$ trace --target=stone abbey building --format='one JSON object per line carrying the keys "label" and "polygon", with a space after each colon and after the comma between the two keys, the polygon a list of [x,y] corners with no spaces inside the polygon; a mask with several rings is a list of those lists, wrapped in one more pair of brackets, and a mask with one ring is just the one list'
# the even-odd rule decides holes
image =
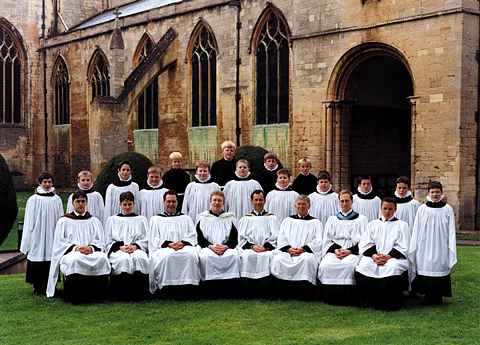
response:
{"label": "stone abbey building", "polygon": [[54,173],[59,185],[71,185],[78,171],[87,168],[97,173],[112,156],[128,150],[142,153],[162,166],[168,166],[168,154],[173,150],[182,151],[190,168],[199,159],[215,160],[219,154],[219,143],[229,138],[243,145],[259,145],[278,153],[284,164],[294,170],[297,159],[307,156],[313,161],[315,171],[324,168],[332,172],[334,186],[351,188],[354,177],[371,174],[378,188],[391,188],[392,180],[399,175],[410,175],[417,197],[424,198],[427,182],[437,178],[444,184],[449,201],[455,208],[461,229],[472,229],[477,226],[479,195],[478,135],[480,6],[477,0],[145,0],[2,0],[0,10],[0,150],[19,180],[32,185],[36,175],[46,168]]}

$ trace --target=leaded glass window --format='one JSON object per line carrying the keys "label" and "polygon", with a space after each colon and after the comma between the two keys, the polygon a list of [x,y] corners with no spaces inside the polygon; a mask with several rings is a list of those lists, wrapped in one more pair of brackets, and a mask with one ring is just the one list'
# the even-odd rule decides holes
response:
{"label": "leaded glass window", "polygon": [[68,71],[65,63],[63,59],[60,57],[55,65],[54,72],[54,99],[55,121],[56,125],[68,124],[70,121],[70,99],[69,78]]}
{"label": "leaded glass window", "polygon": [[12,34],[5,28],[0,25],[0,124],[18,124],[22,122],[21,109],[22,94],[21,91],[21,57],[20,49]]}

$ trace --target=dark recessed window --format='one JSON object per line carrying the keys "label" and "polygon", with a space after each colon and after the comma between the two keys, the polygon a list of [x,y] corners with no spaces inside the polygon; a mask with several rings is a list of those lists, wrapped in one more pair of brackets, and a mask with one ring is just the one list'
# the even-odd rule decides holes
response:
{"label": "dark recessed window", "polygon": [[58,58],[57,62],[54,68],[54,77],[53,75],[54,83],[54,99],[55,121],[56,125],[70,124],[70,101],[69,78],[68,71],[65,63],[62,58]]}
{"label": "dark recessed window", "polygon": [[92,59],[89,79],[90,81],[91,89],[92,101],[98,96],[105,97],[110,95],[110,79],[109,74],[108,63],[105,58],[103,54],[97,51],[94,55]]}

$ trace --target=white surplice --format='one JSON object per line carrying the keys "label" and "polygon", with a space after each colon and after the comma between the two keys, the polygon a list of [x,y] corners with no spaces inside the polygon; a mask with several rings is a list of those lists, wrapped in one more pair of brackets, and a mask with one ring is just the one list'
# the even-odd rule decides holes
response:
{"label": "white surplice", "polygon": [[[103,198],[101,194],[95,191],[87,192],[86,190],[87,194],[87,202],[86,209],[90,214],[98,219],[103,222],[104,218],[104,202]],[[67,201],[66,213],[70,213],[74,211],[72,199],[73,194],[70,194]]]}
{"label": "white surplice", "polygon": [[134,212],[138,214],[139,212],[139,207],[138,196],[139,188],[138,184],[130,180],[128,185],[122,186],[118,186],[113,183],[108,186],[106,192],[105,203],[104,218],[104,222],[111,216],[121,213],[120,201],[119,198],[121,194],[128,191],[132,192],[135,198],[135,203]]}
{"label": "white surplice", "polygon": [[[245,278],[258,279],[270,275],[270,267],[273,250],[275,247],[279,229],[279,223],[276,216],[265,212],[259,215],[253,212],[241,218],[238,224],[239,243],[237,247],[240,257],[240,276]],[[263,246],[269,250],[262,252],[256,252],[250,248],[245,248],[253,245],[258,245]]]}
{"label": "white surplice", "polygon": [[295,202],[299,194],[295,191],[289,188],[290,189],[284,190],[274,189],[268,193],[266,197],[265,210],[272,214],[276,216],[279,223],[280,223],[286,218],[294,214],[295,212]]}
{"label": "white surplice", "polygon": [[[317,219],[310,216],[303,218],[296,216],[292,216],[285,219],[281,224],[277,242],[277,249],[272,260],[271,269],[271,273],[276,277],[283,280],[298,281],[307,281],[316,285],[317,272],[321,254],[323,234],[323,227],[321,222]],[[282,251],[290,247],[309,249],[311,252],[306,251],[298,256],[291,256],[288,252]]]}
{"label": "white surplice", "polygon": [[148,220],[153,216],[163,213],[164,209],[164,204],[163,195],[169,190],[166,188],[160,187],[156,189],[143,189],[139,191],[138,195],[138,199],[140,214]]}
{"label": "white surplice", "polygon": [[[138,215],[130,216],[116,215],[108,218],[105,226],[105,230],[107,241],[106,252],[108,253],[110,262],[112,267],[112,274],[117,275],[123,273],[132,274],[137,271],[147,275],[149,271],[149,259],[147,254],[148,246],[147,240],[148,226],[148,222],[146,218]],[[130,254],[117,249],[119,245],[134,244],[139,248]]]}
{"label": "white surplice", "polygon": [[339,203],[338,194],[330,189],[330,191],[325,193],[320,192],[317,186],[317,191],[309,195],[310,201],[311,203],[309,213],[314,217],[318,219],[325,225],[327,221],[330,216],[335,216],[339,210]]}
{"label": "white surplice", "polygon": [[210,201],[210,196],[212,192],[221,190],[218,184],[214,182],[207,182],[203,183],[198,181],[194,181],[189,183],[186,188],[183,201],[182,208],[182,213],[190,216],[193,222],[196,223],[198,215],[203,212],[209,209]]}
{"label": "white surplice", "polygon": [[[53,244],[53,250],[47,289],[47,297],[53,297],[55,292],[55,287],[58,279],[59,271],[67,276],[73,274],[92,276],[106,275],[110,274],[111,268],[107,256],[104,252],[105,246],[105,237],[102,223],[95,217],[90,216],[88,219],[72,219],[68,215],[59,219],[56,226]],[[91,246],[95,251],[88,255],[83,254],[75,250],[74,246],[82,246],[85,245]]]}
{"label": "white surplice", "polygon": [[256,190],[262,190],[261,185],[256,180],[248,178],[240,180],[232,180],[228,182],[225,186],[223,191],[225,195],[225,210],[234,214],[237,220],[248,213],[251,208],[251,193]]}
{"label": "white surplice", "polygon": [[[150,291],[153,293],[158,289],[171,285],[198,285],[200,280],[200,271],[198,254],[199,250],[197,246],[197,234],[193,222],[189,216],[180,214],[171,216],[164,215],[154,216],[150,219],[149,241],[150,263]],[[177,251],[168,247],[168,243],[182,241],[185,246],[181,249]]]}
{"label": "white surplice", "polygon": [[353,195],[353,203],[352,207],[354,211],[367,217],[369,222],[378,219],[380,214],[381,200],[378,196],[374,196],[373,190],[368,193],[363,193],[358,189],[358,193]]}

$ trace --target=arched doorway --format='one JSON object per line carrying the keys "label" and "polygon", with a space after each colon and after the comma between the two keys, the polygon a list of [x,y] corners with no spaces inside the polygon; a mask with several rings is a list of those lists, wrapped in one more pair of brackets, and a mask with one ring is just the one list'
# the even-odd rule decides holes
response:
{"label": "arched doorway", "polygon": [[381,195],[390,194],[394,187],[394,181],[399,175],[411,176],[412,130],[412,114],[410,98],[414,93],[414,86],[410,71],[404,58],[396,49],[383,44],[370,43],[354,48],[342,58],[337,67],[332,100],[328,104],[330,120],[330,169],[336,173],[336,182],[344,187],[355,189],[358,176],[371,176],[375,187]]}

